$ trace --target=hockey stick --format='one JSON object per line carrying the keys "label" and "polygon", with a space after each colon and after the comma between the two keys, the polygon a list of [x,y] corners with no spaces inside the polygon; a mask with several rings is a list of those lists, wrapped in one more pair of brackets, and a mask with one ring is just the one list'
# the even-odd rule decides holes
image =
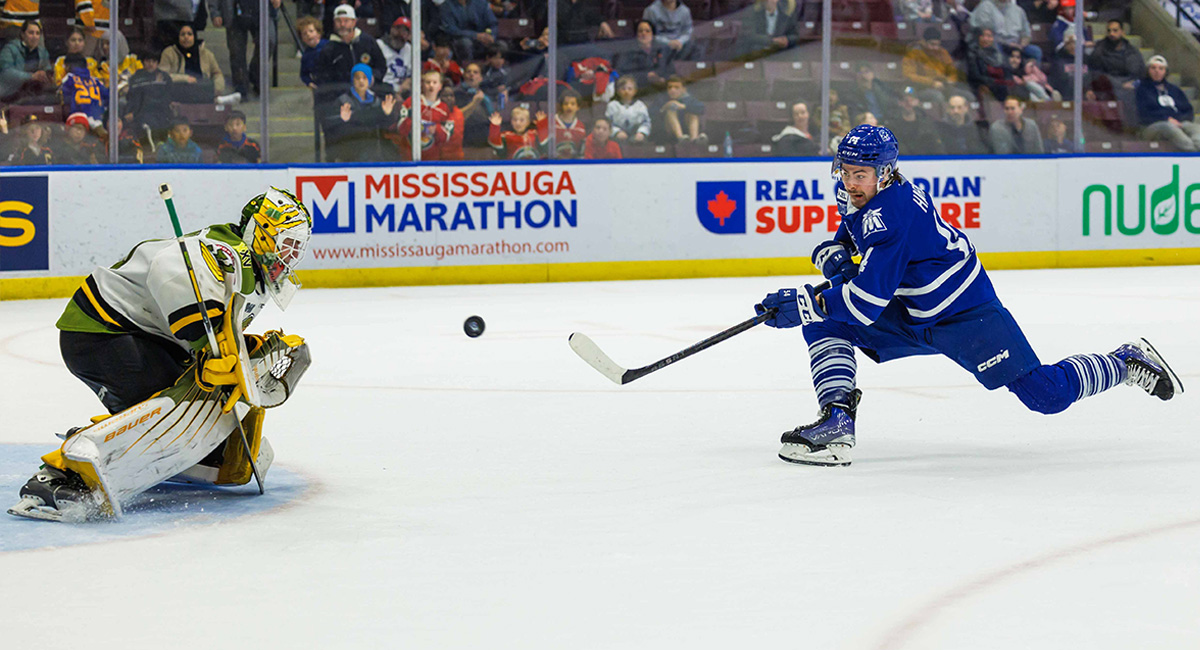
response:
{"label": "hockey stick", "polygon": [[[173,202],[173,193],[168,183],[162,183],[159,188],[159,192],[168,210],[174,230],[187,270],[203,323],[211,352],[214,358],[219,358],[221,354],[211,320],[204,305],[204,301],[197,280],[193,265],[189,255]],[[244,450],[256,481],[260,495],[265,493],[264,483],[254,458],[245,432],[235,409],[233,413],[236,429],[240,435]],[[231,313],[226,316],[232,319]]]}
{"label": "hockey stick", "polygon": [[[643,367],[630,369],[619,366],[586,335],[579,332],[572,333],[569,337],[569,344],[578,356],[603,375],[618,385],[624,385],[702,351],[734,336],[750,329],[774,317],[776,310],[772,309],[764,313],[744,321],[665,358]],[[817,293],[833,286],[827,281],[813,288]]]}

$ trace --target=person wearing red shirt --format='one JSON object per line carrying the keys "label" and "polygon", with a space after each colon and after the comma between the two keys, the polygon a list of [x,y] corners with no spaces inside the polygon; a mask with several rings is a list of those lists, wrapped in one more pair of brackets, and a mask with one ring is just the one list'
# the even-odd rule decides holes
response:
{"label": "person wearing red shirt", "polygon": [[[455,128],[451,107],[439,99],[443,83],[441,71],[432,70],[423,72],[421,79],[421,113],[422,129],[421,142],[421,160],[443,160],[444,147],[454,134]],[[401,120],[398,126],[398,137],[394,138],[397,142],[402,160],[411,160],[412,98],[404,101],[401,112]]]}
{"label": "person wearing red shirt", "polygon": [[583,151],[583,159],[623,159],[622,153],[619,144],[610,138],[612,128],[611,123],[606,117],[598,117],[595,122],[591,133],[585,140]]}
{"label": "person wearing red shirt", "polygon": [[441,159],[449,161],[461,161],[465,157],[463,148],[464,132],[464,113],[455,105],[455,90],[453,86],[447,84],[441,91],[440,99],[450,110],[450,118],[453,126],[448,139],[442,150]]}
{"label": "person wearing red shirt", "polygon": [[449,40],[443,37],[436,40],[434,46],[434,58],[425,61],[422,67],[422,71],[436,70],[440,72],[455,85],[460,84],[463,78],[463,73],[459,64],[451,59],[452,52]]}
{"label": "person wearing red shirt", "polygon": [[501,132],[502,115],[494,112],[490,118],[489,143],[499,156],[509,159],[533,159],[542,157],[541,151],[548,138],[548,116],[539,110],[535,129],[530,129],[530,110],[523,106],[516,106],[512,111],[510,118],[513,130]]}
{"label": "person wearing red shirt", "polygon": [[582,156],[584,141],[587,135],[586,125],[577,117],[580,100],[579,94],[572,90],[567,90],[558,99],[558,109],[555,119],[555,137],[556,157],[562,159],[575,159]]}

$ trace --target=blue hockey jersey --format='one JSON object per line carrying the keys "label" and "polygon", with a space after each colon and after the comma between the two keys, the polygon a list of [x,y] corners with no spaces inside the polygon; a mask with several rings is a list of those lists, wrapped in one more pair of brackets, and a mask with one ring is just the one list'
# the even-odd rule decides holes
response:
{"label": "blue hockey jersey", "polygon": [[904,306],[913,323],[931,323],[995,299],[994,290],[970,242],[963,233],[942,220],[925,192],[897,175],[898,180],[881,191],[860,209],[854,208],[842,183],[836,183],[837,204],[842,221],[834,238],[852,252],[860,254],[859,275],[851,281],[821,293],[830,319],[868,326],[878,318],[891,301],[897,300]]}

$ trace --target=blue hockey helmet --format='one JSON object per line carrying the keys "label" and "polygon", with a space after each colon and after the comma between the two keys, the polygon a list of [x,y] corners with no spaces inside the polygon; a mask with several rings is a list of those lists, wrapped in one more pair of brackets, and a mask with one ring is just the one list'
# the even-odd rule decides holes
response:
{"label": "blue hockey helmet", "polygon": [[841,165],[846,164],[870,167],[876,171],[878,185],[881,189],[889,182],[898,162],[898,143],[893,133],[885,127],[862,124],[850,130],[840,142],[833,162],[832,171],[835,180],[840,180]]}

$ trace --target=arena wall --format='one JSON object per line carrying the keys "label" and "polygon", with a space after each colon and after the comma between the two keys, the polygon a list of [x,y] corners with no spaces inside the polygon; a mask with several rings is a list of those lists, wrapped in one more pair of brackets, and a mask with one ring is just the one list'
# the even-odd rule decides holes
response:
{"label": "arena wall", "polygon": [[[313,212],[316,227],[301,277],[308,287],[454,284],[810,274],[809,251],[838,227],[828,162],[713,160],[661,162],[330,167],[325,165],[242,168],[165,168],[44,171],[29,170],[0,173],[0,299],[68,296],[92,267],[113,264],[140,240],[172,236],[170,223],[157,192],[159,183],[171,182],[185,231],[238,218],[243,203],[270,183],[295,191]],[[990,269],[1200,263],[1200,158],[1176,156],[1085,156],[964,159],[915,159],[902,161],[902,172],[930,193],[945,220],[966,232]]]}

